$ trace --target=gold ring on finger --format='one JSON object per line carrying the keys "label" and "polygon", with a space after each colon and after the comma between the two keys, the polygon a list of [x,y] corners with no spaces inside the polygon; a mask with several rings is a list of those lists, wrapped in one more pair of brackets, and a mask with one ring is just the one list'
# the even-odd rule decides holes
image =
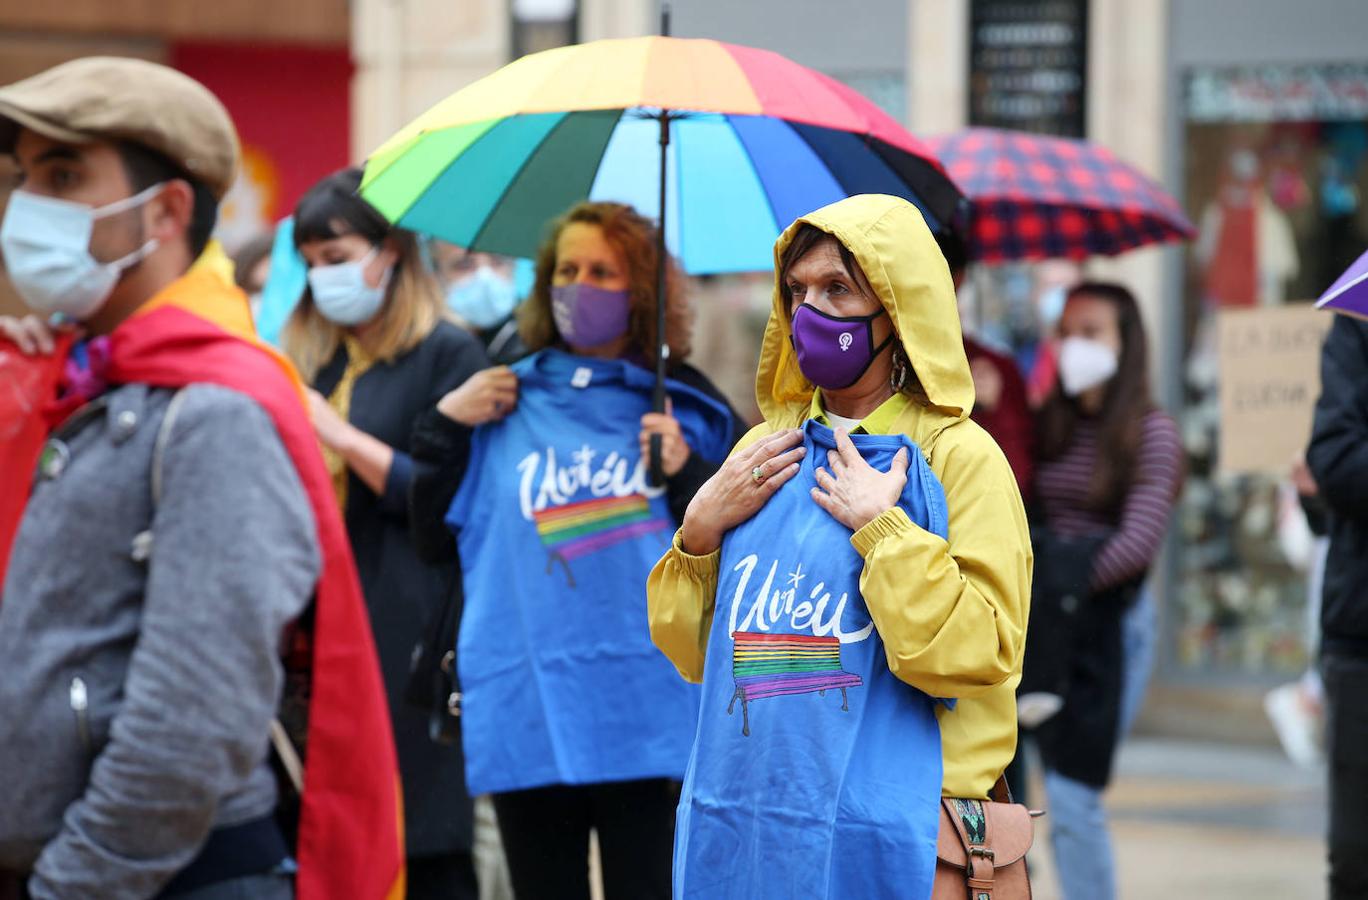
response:
{"label": "gold ring on finger", "polygon": [[757,466],[752,469],[751,476],[754,483],[758,485],[764,482],[767,476],[761,466]]}

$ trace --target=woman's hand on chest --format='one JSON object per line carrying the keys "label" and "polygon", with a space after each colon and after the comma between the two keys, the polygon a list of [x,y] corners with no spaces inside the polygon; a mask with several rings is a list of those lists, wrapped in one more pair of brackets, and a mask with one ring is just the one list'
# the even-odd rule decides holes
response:
{"label": "woman's hand on chest", "polygon": [[828,455],[827,466],[815,469],[817,486],[810,491],[814,501],[853,532],[859,530],[883,513],[897,505],[907,481],[909,454],[905,447],[897,452],[887,472],[880,472],[866,462],[855,447],[846,431],[838,428],[835,432],[837,448]]}
{"label": "woman's hand on chest", "polygon": [[797,474],[800,462],[806,452],[801,431],[791,429],[773,434],[733,454],[700,489],[688,506],[681,529],[683,549],[691,555],[706,555],[718,549],[726,533],[754,516],[777,490]]}

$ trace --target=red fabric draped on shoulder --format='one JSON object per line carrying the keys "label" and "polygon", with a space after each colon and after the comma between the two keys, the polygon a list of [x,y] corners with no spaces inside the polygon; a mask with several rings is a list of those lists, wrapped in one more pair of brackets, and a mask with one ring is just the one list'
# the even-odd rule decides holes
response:
{"label": "red fabric draped on shoulder", "polygon": [[0,587],[6,572],[9,552],[25,508],[33,474],[49,429],[47,414],[55,402],[64,362],[72,342],[70,334],[58,338],[58,349],[53,355],[32,357],[24,354],[11,342],[0,338]]}

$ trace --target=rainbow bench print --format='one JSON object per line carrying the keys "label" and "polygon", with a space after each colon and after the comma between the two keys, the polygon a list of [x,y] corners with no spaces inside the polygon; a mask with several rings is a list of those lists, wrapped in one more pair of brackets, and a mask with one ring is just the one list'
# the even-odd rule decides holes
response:
{"label": "rainbow bench print", "polygon": [[828,689],[841,689],[843,711],[848,711],[847,688],[862,685],[862,679],[857,675],[843,671],[841,667],[839,638],[812,635],[735,632],[733,636],[733,672],[736,688],[727,712],[732,715],[737,700],[741,700],[743,711],[743,735],[749,736],[748,705],[751,701],[772,697],[816,692],[823,696]]}
{"label": "rainbow bench print", "polygon": [[642,535],[669,529],[670,521],[653,515],[648,498],[639,493],[621,497],[607,497],[571,503],[534,512],[533,517],[540,540],[549,553],[547,572],[559,561],[565,569],[569,585],[574,588],[575,582],[569,567],[569,561]]}

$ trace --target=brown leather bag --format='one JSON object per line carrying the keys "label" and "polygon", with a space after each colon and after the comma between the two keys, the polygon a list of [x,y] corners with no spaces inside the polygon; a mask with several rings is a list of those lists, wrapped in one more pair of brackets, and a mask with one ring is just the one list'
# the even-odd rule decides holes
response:
{"label": "brown leather bag", "polygon": [[1012,803],[1004,781],[1000,781],[993,791],[994,800],[984,801],[942,797],[937,853],[937,865],[931,900],[1028,900],[1031,892],[1025,857],[1033,842],[1032,814],[1024,805]]}

